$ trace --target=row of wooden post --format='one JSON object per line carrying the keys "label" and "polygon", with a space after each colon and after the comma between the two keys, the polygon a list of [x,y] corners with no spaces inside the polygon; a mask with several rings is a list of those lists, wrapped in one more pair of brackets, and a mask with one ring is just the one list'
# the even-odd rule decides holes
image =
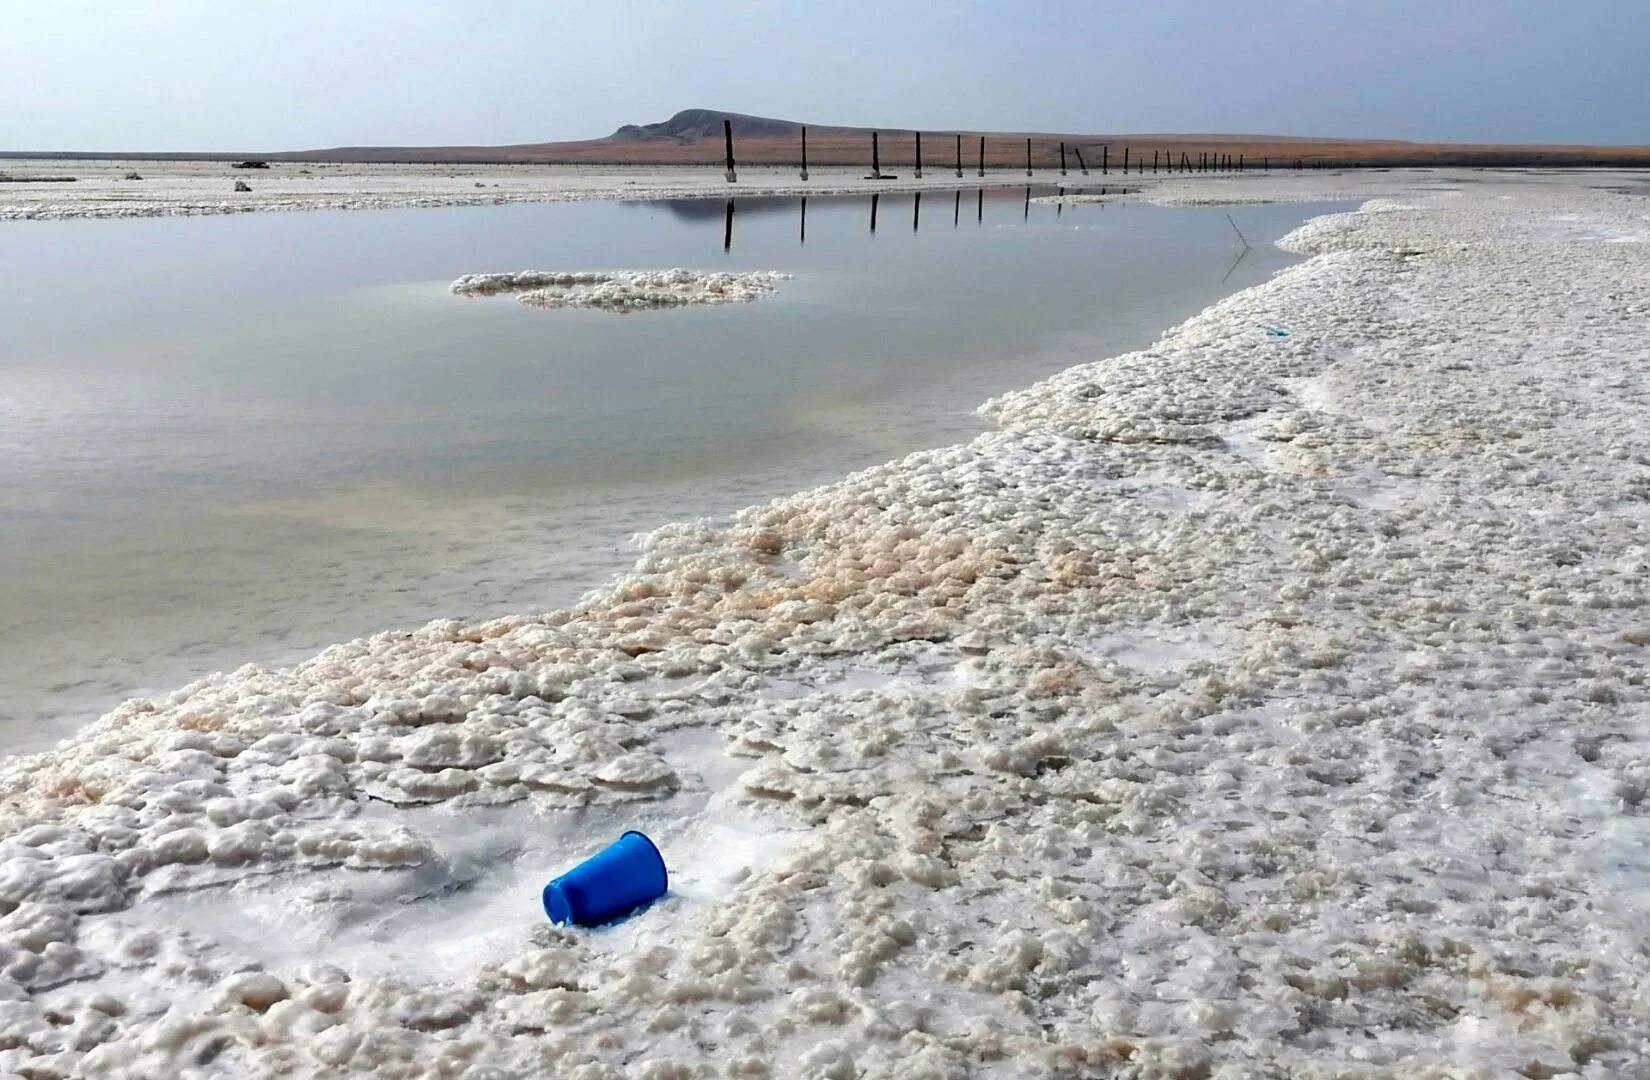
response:
{"label": "row of wooden post", "polygon": [[[1220,171],[1231,172],[1246,172],[1245,155],[1225,153],[1203,151],[1194,166],[1186,152],[1181,152],[1178,171],[1183,173]],[[731,120],[724,119],[725,173],[728,182],[736,182],[737,178]],[[1172,152],[1153,148],[1151,171],[1156,174],[1162,169],[1172,174],[1178,170]],[[872,132],[872,172],[869,178],[881,179],[879,132]],[[914,178],[922,179],[922,132],[914,132]],[[807,129],[804,125],[801,129],[800,179],[809,180],[807,150]],[[962,134],[955,135],[955,176],[960,179],[964,176]],[[986,136],[979,136],[977,172],[980,178],[986,175]],[[1059,172],[1062,177],[1068,175],[1066,143],[1062,140],[1059,144]],[[1026,176],[1033,175],[1033,140],[1026,138]],[[1100,168],[1102,175],[1109,174],[1109,144],[1102,144]],[[1123,146],[1122,173],[1129,174],[1131,166],[1131,146]],[[1074,145],[1073,149],[1081,175],[1090,174],[1080,149]],[[1144,152],[1134,161],[1139,175],[1146,172]],[[1312,168],[1333,168],[1329,162],[1312,162]],[[1262,170],[1270,172],[1270,158],[1262,157]],[[1297,172],[1306,167],[1301,158],[1293,163]]]}

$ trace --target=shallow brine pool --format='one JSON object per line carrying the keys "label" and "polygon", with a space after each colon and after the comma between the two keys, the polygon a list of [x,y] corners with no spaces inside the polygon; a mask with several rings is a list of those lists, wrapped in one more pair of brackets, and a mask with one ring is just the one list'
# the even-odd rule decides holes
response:
{"label": "shallow brine pool", "polygon": [[[0,270],[0,726],[7,751],[40,747],[126,697],[248,661],[283,663],[323,645],[388,627],[562,606],[629,561],[629,535],[676,518],[714,516],[920,448],[961,440],[984,426],[971,411],[982,399],[1079,361],[1135,348],[1219,297],[1260,281],[1291,260],[1269,242],[1329,206],[1299,203],[1229,211],[1254,247],[1244,254],[1224,208],[1166,209],[1134,204],[1053,205],[1030,201],[1052,189],[867,197],[759,198],[6,224]],[[599,310],[531,308],[508,296],[455,297],[447,285],[464,274],[527,270],[658,270],[672,268],[790,273],[757,301],[616,315]]]}

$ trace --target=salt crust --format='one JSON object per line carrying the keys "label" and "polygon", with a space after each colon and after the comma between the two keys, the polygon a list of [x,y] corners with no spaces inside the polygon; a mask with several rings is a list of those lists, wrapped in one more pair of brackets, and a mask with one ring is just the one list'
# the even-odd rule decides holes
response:
{"label": "salt crust", "polygon": [[752,301],[771,294],[779,281],[788,279],[791,275],[768,271],[736,272],[704,272],[679,268],[659,271],[530,271],[470,274],[451,282],[450,292],[467,296],[515,295],[520,302],[540,308],[585,308],[624,313],[692,305],[711,305]]}
{"label": "salt crust", "polygon": [[[958,187],[1022,188],[1028,179],[1013,170],[960,180],[940,169],[918,182],[905,172],[898,180],[867,180],[862,169],[818,168],[806,184],[790,169],[772,167],[742,168],[738,184],[726,184],[719,169],[650,167],[372,165],[279,163],[256,179],[252,192],[233,193],[223,164],[203,162],[142,162],[143,183],[125,181],[131,161],[12,161],[5,168],[19,179],[73,173],[77,183],[0,184],[0,220],[106,219],[157,216],[203,216],[245,213],[499,205],[603,199],[738,198],[760,195],[815,196],[952,190]],[[1040,170],[1029,182],[1041,186],[1065,184],[1069,201],[1141,200],[1166,205],[1330,200],[1382,193],[1394,186],[1392,173],[1371,170],[1346,174],[1318,173],[1129,175],[1123,179],[1138,194],[1097,196],[1083,189],[1105,187],[1116,182],[1099,174],[1062,176]],[[1399,174],[1401,185],[1452,185],[1478,177],[1446,170],[1408,170]]]}
{"label": "salt crust", "polygon": [[[1393,173],[1390,199],[1308,223],[1283,242],[1312,258],[1170,330],[1153,348],[1073,369],[984,406],[1002,430],[744,512],[729,529],[681,523],[654,532],[634,572],[570,610],[469,626],[447,621],[338,645],[288,671],[245,668],[117,709],[57,750],[14,762],[0,778],[0,1073],[38,1077],[965,1077],[1645,1077],[1650,1050],[1646,541],[1650,539],[1650,262],[1640,242],[1647,202],[1561,175],[1476,183],[1440,194]],[[713,732],[749,768],[736,783],[747,810],[803,837],[708,904],[668,899],[633,921],[635,947],[545,926],[508,959],[438,978],[363,976],[327,962],[259,970],[199,945],[201,929],[154,919],[143,932],[107,932],[170,893],[319,874],[402,874],[433,859],[418,805],[462,816],[504,802],[554,816],[672,799],[681,770],[666,735],[687,727]],[[887,673],[881,681],[832,676],[845,665]]]}
{"label": "salt crust", "polygon": [[[20,179],[72,173],[77,183],[10,183],[0,186],[0,221],[192,216],[319,210],[363,210],[453,206],[485,206],[598,199],[740,198],[759,195],[830,195],[948,190],[960,185],[948,174],[929,173],[929,179],[867,180],[863,169],[815,168],[810,182],[801,182],[794,169],[767,167],[741,168],[738,184],[727,184],[719,168],[649,167],[375,165],[276,163],[269,173],[257,176],[251,192],[234,192],[224,164],[199,162],[144,162],[142,184],[123,180],[133,162],[11,161],[5,169]],[[967,185],[996,188],[1021,186],[1024,179],[1013,173],[996,173]]]}

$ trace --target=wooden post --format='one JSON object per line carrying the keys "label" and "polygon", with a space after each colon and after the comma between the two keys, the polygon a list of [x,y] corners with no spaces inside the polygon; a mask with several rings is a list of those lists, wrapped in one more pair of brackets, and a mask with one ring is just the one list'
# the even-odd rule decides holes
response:
{"label": "wooden post", "polygon": [[914,169],[913,174],[914,178],[920,180],[922,175],[921,133],[919,131],[914,133],[915,144],[914,153]]}
{"label": "wooden post", "polygon": [[1159,150],[1154,148],[1152,171],[1154,175],[1157,174],[1159,166]]}
{"label": "wooden post", "polygon": [[800,179],[804,181],[808,181],[809,177],[807,158],[807,129],[805,125],[801,129],[801,156]]}
{"label": "wooden post", "polygon": [[1181,155],[1181,169],[1182,173],[1189,173],[1192,171],[1187,153],[1183,151]]}
{"label": "wooden post", "polygon": [[[725,149],[725,176],[728,183],[736,182],[735,162],[731,126],[731,120],[724,119]],[[731,202],[728,216],[731,223]]]}
{"label": "wooden post", "polygon": [[1066,154],[1066,148],[1065,144],[1062,140],[1059,145],[1060,165],[1060,175],[1063,177],[1067,175]]}
{"label": "wooden post", "polygon": [[1031,139],[1027,137],[1026,144],[1026,174],[1029,178],[1032,174],[1031,153]]}
{"label": "wooden post", "polygon": [[1244,171],[1244,155],[1240,153],[1238,158],[1237,171],[1241,173]]}
{"label": "wooden post", "polygon": [[732,239],[735,208],[734,200],[730,198],[726,200],[725,209],[724,252],[730,251]]}
{"label": "wooden post", "polygon": [[985,175],[985,147],[986,143],[985,136],[981,135],[979,141],[978,177],[983,178]]}
{"label": "wooden post", "polygon": [[1109,144],[1102,146],[1102,175],[1106,175],[1109,173],[1108,162]]}
{"label": "wooden post", "polygon": [[956,159],[955,176],[959,179],[963,177],[962,146],[962,136],[958,133],[955,138],[956,140]]}
{"label": "wooden post", "polygon": [[1129,171],[1130,147],[1125,146],[1123,156],[1122,172],[1126,176]]}
{"label": "wooden post", "polygon": [[1269,172],[1269,156],[1263,156],[1263,172]]}
{"label": "wooden post", "polygon": [[1073,149],[1076,156],[1080,171],[1082,175],[1089,175],[1087,168],[1079,147],[1074,146]]}
{"label": "wooden post", "polygon": [[[873,130],[872,137],[872,148],[873,152],[872,175],[874,179],[881,179],[879,149],[879,144],[878,133]],[[873,222],[874,220],[874,203],[873,205]]]}

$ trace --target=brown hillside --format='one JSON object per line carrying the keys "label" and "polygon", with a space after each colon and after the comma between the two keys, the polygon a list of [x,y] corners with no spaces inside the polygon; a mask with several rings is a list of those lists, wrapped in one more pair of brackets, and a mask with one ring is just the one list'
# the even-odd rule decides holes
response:
{"label": "brown hillside", "polygon": [[[1157,156],[1160,163],[1185,160],[1195,168],[1201,154],[1243,156],[1245,167],[1307,165],[1411,166],[1418,165],[1515,166],[1650,165],[1650,146],[1439,144],[1388,140],[1332,139],[1253,134],[983,132],[970,130],[922,132],[923,165],[936,173],[955,167],[959,134],[965,173],[979,166],[980,137],[985,135],[985,165],[994,168],[1025,168],[1029,138],[1033,166],[1043,170],[1058,165],[1060,143],[1067,144],[1069,167],[1075,172],[1080,152],[1092,170],[1099,168],[1103,152],[1112,172],[1120,169],[1126,147],[1132,168]],[[46,154],[26,156],[115,158],[228,159],[247,157],[294,161],[414,163],[503,163],[721,166],[723,151],[723,120],[731,121],[739,164],[792,166],[800,162],[801,122],[705,109],[686,109],[660,123],[622,126],[607,138],[494,146],[354,146],[279,153],[127,154]],[[809,164],[869,166],[872,128],[807,125]],[[879,128],[883,170],[908,177],[914,159],[914,133],[908,128]]]}
{"label": "brown hillside", "polygon": [[[1100,134],[969,131],[923,132],[923,164],[932,171],[956,166],[957,136],[961,135],[964,171],[978,167],[981,135],[986,137],[985,155],[987,168],[1024,168],[1028,138],[1033,166],[1045,169],[1058,164],[1060,143],[1067,144],[1069,168],[1076,170],[1079,151],[1091,168],[1099,167],[1103,146],[1110,169],[1120,169],[1125,146],[1133,168],[1159,154],[1160,163],[1185,158],[1194,168],[1202,153],[1242,155],[1246,167],[1325,163],[1372,166],[1429,165],[1650,165],[1650,146],[1633,147],[1434,144],[1387,140],[1328,139],[1244,134]],[[437,147],[348,147],[274,155],[292,160],[409,162],[500,162],[718,166],[723,156],[723,120],[732,122],[737,160],[742,164],[795,165],[800,159],[801,122],[705,109],[686,109],[660,124],[626,125],[602,139],[499,146]],[[811,165],[870,165],[872,129],[809,124],[808,160]],[[884,171],[909,173],[916,146],[911,128],[879,129],[881,158]]]}

